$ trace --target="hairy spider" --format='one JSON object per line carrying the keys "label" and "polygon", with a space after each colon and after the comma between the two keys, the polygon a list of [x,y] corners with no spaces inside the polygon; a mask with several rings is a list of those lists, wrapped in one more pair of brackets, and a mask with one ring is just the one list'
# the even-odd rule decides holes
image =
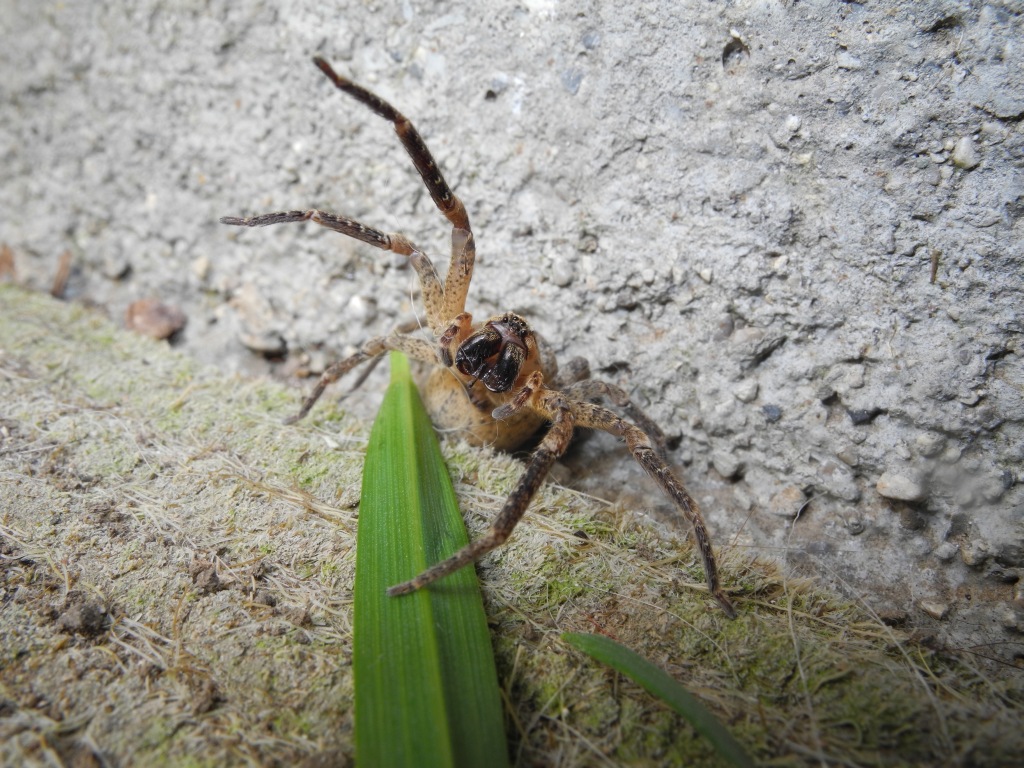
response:
{"label": "hairy spider", "polygon": [[[427,147],[410,121],[380,97],[335,73],[325,60],[316,56],[314,63],[337,87],[392,124],[437,207],[452,225],[450,264],[443,285],[427,255],[402,235],[385,233],[345,217],[317,210],[268,213],[248,218],[224,217],[223,224],[252,227],[308,220],[381,249],[406,256],[418,275],[429,328],[436,338],[433,342],[406,334],[410,327],[366,341],[355,354],[328,367],[289,424],[305,416],[328,386],[364,362],[375,361],[389,349],[433,365],[424,394],[426,406],[437,428],[456,430],[471,443],[513,450],[546,424],[550,424],[516,486],[485,535],[406,582],[389,588],[389,596],[408,594],[478,559],[507,540],[554,462],[566,451],[576,426],[602,430],[623,438],[636,461],[661,487],[694,530],[710,593],[731,618],[736,612],[719,583],[712,545],[699,507],[664,459],[662,431],[615,385],[590,379],[585,361],[576,359],[560,374],[555,360],[522,316],[508,312],[476,324],[464,309],[475,260],[475,242],[466,208],[445,181]],[[595,403],[604,398],[631,418],[632,422]]]}

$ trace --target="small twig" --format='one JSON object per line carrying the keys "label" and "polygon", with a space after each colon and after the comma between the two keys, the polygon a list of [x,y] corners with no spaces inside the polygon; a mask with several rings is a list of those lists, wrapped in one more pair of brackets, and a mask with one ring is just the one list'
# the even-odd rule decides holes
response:
{"label": "small twig", "polygon": [[16,271],[13,250],[5,243],[0,246],[0,280],[5,280],[9,279],[13,281],[16,277]]}
{"label": "small twig", "polygon": [[61,255],[50,293],[55,298],[60,299],[64,298],[64,296],[71,270],[71,266],[73,257],[70,250],[65,250]]}

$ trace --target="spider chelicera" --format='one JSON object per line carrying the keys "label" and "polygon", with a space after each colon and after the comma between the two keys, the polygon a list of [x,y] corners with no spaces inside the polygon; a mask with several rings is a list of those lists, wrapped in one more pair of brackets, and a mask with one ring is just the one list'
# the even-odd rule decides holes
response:
{"label": "spider chelicera", "polygon": [[[731,618],[737,614],[720,584],[711,542],[699,507],[664,458],[663,433],[618,386],[591,379],[586,362],[576,358],[560,372],[555,359],[522,316],[508,312],[476,324],[464,309],[475,260],[475,242],[466,208],[447,184],[424,142],[410,121],[380,97],[335,73],[325,60],[316,56],[314,63],[335,86],[393,124],[436,206],[452,225],[452,252],[448,271],[442,284],[429,257],[403,235],[382,232],[345,217],[318,210],[276,212],[245,218],[223,217],[223,224],[252,227],[307,220],[381,249],[406,256],[418,275],[432,341],[407,334],[408,327],[366,341],[356,353],[328,367],[289,424],[306,416],[328,386],[363,363],[374,361],[392,349],[432,365],[423,400],[437,428],[455,431],[471,443],[512,450],[549,424],[519,481],[486,533],[443,561],[387,591],[392,596],[410,593],[478,559],[507,540],[555,461],[568,449],[575,427],[597,428],[623,438],[634,459],[661,487],[687,521],[692,525],[710,593]],[[629,417],[630,421],[594,401],[606,400]]]}

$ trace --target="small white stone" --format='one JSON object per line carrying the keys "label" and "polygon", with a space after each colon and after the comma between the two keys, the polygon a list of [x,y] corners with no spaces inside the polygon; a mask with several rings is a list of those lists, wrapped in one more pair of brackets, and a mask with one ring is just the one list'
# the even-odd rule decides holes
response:
{"label": "small white stone", "polygon": [[284,354],[287,349],[286,341],[277,333],[272,331],[267,331],[260,333],[253,333],[239,332],[238,337],[242,344],[247,348],[256,353],[271,356],[278,356]]}
{"label": "small white stone", "polygon": [[980,489],[981,496],[987,503],[996,503],[1004,494],[1006,490],[1000,478],[989,478],[982,483]]}
{"label": "small white stone", "polygon": [[128,276],[132,267],[130,259],[126,256],[122,255],[109,255],[103,259],[103,274],[111,280],[120,280]]}
{"label": "small white stone", "polygon": [[862,68],[861,60],[846,51],[840,51],[836,57],[836,64],[840,69],[853,70],[858,70]]}
{"label": "small white stone", "polygon": [[552,271],[552,280],[557,287],[566,287],[571,284],[574,278],[574,270],[571,264],[564,261],[559,261],[554,267]]}
{"label": "small white stone", "polygon": [[377,309],[376,302],[371,298],[355,295],[349,301],[347,307],[347,314],[351,317],[365,324],[370,322],[377,316]]}
{"label": "small white stone", "polygon": [[922,600],[919,604],[920,609],[931,617],[937,620],[941,620],[945,618],[949,610],[949,605],[938,601],[928,600]]}
{"label": "small white stone", "polygon": [[976,405],[980,402],[984,395],[984,390],[966,390],[958,393],[957,400],[961,403],[969,407]]}
{"label": "small white stone", "polygon": [[786,119],[784,125],[786,130],[791,134],[798,132],[801,126],[801,119],[799,116],[790,114]]}
{"label": "small white stone", "polygon": [[319,374],[323,372],[329,364],[327,354],[322,350],[310,350],[305,355],[305,368],[311,374]]}
{"label": "small white stone", "polygon": [[[845,463],[828,459],[819,466],[817,477],[820,485],[828,494],[848,502],[854,502],[859,500],[861,496],[861,491],[851,470]],[[816,429],[807,431],[813,433],[819,431]],[[814,439],[813,435],[808,439]]]}
{"label": "small white stone", "polygon": [[790,485],[783,488],[771,497],[768,503],[768,510],[771,514],[787,518],[795,518],[806,503],[806,497],[802,489],[795,485]]}
{"label": "small white stone", "polygon": [[942,562],[950,562],[955,557],[959,547],[955,543],[948,541],[944,542],[935,549],[933,553],[936,558]]}
{"label": "small white stone", "polygon": [[745,379],[737,384],[733,389],[733,394],[736,399],[744,403],[750,403],[756,398],[759,388],[758,382],[753,379]]}
{"label": "small white stone", "polygon": [[921,501],[925,496],[925,489],[919,480],[907,474],[888,469],[879,479],[876,484],[876,491],[882,496],[886,498],[903,501]]}
{"label": "small white stone", "polygon": [[915,446],[919,454],[924,457],[933,457],[939,454],[945,446],[945,439],[942,435],[931,432],[919,435],[915,440]]}
{"label": "small white stone", "polygon": [[199,256],[192,261],[190,265],[193,273],[198,280],[205,282],[209,275],[211,267],[211,263],[209,258],[205,256]]}
{"label": "small white stone", "polygon": [[941,461],[947,464],[954,464],[960,460],[962,452],[958,445],[949,445],[943,452],[940,457]]}
{"label": "small white stone", "polygon": [[973,169],[980,164],[980,157],[971,137],[966,136],[959,139],[954,146],[951,156],[952,161],[955,166],[967,170]]}
{"label": "small white stone", "polygon": [[714,451],[711,458],[714,469],[724,478],[732,478],[739,474],[742,467],[742,462],[730,452],[724,450]]}

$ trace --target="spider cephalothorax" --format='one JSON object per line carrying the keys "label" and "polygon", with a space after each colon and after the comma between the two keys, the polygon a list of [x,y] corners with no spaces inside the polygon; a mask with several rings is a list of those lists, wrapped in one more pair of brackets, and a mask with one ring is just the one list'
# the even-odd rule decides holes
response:
{"label": "spider cephalothorax", "polygon": [[[389,590],[392,596],[411,592],[447,575],[505,542],[552,465],[567,449],[575,427],[601,429],[623,438],[634,458],[670,497],[678,511],[692,524],[710,592],[730,617],[736,612],[719,584],[713,552],[700,509],[664,459],[662,432],[619,387],[587,378],[586,363],[576,360],[562,373],[522,316],[506,312],[475,326],[464,308],[475,261],[475,244],[466,208],[448,186],[426,146],[410,121],[380,97],[335,73],[327,62],[317,57],[313,62],[337,87],[392,123],[436,205],[452,225],[452,255],[443,284],[426,254],[401,234],[388,234],[342,216],[315,210],[270,213],[247,218],[224,217],[222,223],[250,227],[308,220],[384,250],[406,256],[419,277],[428,326],[435,336],[434,342],[400,332],[367,340],[355,354],[328,367],[291,422],[304,417],[330,384],[363,363],[377,358],[392,349],[433,365],[423,396],[436,427],[456,433],[473,443],[513,450],[548,422],[549,426],[515,489],[485,535],[414,578]],[[606,399],[630,418],[629,422],[614,411],[596,403]]]}

